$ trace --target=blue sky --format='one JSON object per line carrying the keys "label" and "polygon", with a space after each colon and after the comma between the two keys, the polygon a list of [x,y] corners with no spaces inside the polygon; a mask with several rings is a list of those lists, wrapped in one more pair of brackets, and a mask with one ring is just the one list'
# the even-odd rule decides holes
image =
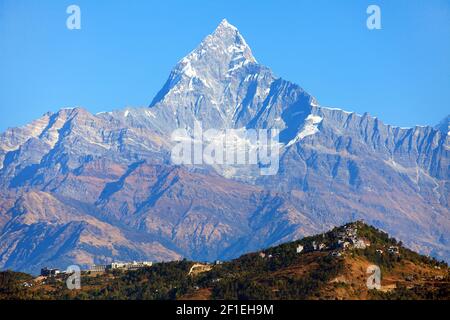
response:
{"label": "blue sky", "polygon": [[[328,0],[216,1],[62,0],[0,0],[0,131],[29,122],[48,111],[55,111],[63,107],[82,106],[94,113],[131,106],[147,106],[164,83],[175,63],[198,45],[204,36],[212,32],[223,17],[239,28],[259,62],[270,67],[279,76],[297,83],[318,99],[321,104],[362,113],[366,111],[388,123],[401,126],[436,124],[450,112],[450,0],[419,0],[373,1],[357,0],[335,1]],[[369,31],[366,27],[366,8],[371,4],[380,5],[382,15],[382,30]],[[81,7],[82,30],[71,31],[66,28],[66,8],[73,3]]]}

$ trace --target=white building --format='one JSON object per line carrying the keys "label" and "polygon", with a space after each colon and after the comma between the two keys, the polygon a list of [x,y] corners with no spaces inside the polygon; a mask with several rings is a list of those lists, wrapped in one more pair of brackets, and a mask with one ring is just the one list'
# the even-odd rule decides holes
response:
{"label": "white building", "polygon": [[109,268],[114,270],[115,269],[124,269],[126,265],[125,263],[114,263],[114,262],[110,264],[109,267]]}
{"label": "white building", "polygon": [[132,261],[134,262],[125,264],[125,269],[130,270],[134,270],[147,267],[151,267],[152,266],[152,262],[145,261],[141,262]]}
{"label": "white building", "polygon": [[152,262],[148,261],[144,261],[140,262],[133,261],[133,262],[124,263],[120,262],[114,262],[108,265],[92,265],[89,269],[90,271],[95,272],[103,272],[107,270],[135,270],[147,267],[151,267],[152,266]]}
{"label": "white building", "polygon": [[94,272],[103,272],[107,269],[107,265],[92,265],[91,267],[90,265],[89,271]]}
{"label": "white building", "polygon": [[360,239],[357,239],[354,243],[354,247],[357,249],[366,249],[367,245],[367,244],[364,240]]}

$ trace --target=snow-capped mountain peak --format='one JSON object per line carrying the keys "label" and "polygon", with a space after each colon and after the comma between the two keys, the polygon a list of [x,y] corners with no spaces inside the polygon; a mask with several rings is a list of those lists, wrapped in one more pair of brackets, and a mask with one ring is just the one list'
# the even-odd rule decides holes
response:
{"label": "snow-capped mountain peak", "polygon": [[253,57],[252,52],[250,48],[245,40],[236,27],[232,25],[225,19],[224,19],[210,36],[206,37],[202,44],[207,47],[211,47],[217,46],[221,49],[225,49],[226,53],[230,54],[233,59],[241,58],[247,60],[248,62],[252,62],[256,63],[256,59]]}
{"label": "snow-capped mountain peak", "polygon": [[[189,109],[189,116],[194,114],[199,121],[208,120],[209,124],[219,127],[231,125],[242,101],[247,86],[256,81],[263,81],[269,86],[274,77],[268,69],[258,64],[250,48],[238,29],[224,19],[212,33],[204,38],[200,45],[179,61],[172,71],[167,82],[151,103],[152,107],[158,104],[172,114],[177,116]],[[268,92],[266,89],[258,93],[260,99],[264,99]],[[178,122],[183,123],[189,122],[188,126],[193,123],[185,117]],[[181,106],[174,101],[183,101],[187,103]]]}
{"label": "snow-capped mountain peak", "polygon": [[[178,76],[190,79],[195,78],[199,80],[204,80],[205,78],[224,79],[234,71],[250,63],[256,63],[256,59],[253,57],[252,52],[245,40],[236,27],[232,26],[225,18],[215,30],[213,33],[204,38],[200,45],[178,63],[173,72]],[[206,73],[211,69],[206,66],[213,66],[212,73]]]}

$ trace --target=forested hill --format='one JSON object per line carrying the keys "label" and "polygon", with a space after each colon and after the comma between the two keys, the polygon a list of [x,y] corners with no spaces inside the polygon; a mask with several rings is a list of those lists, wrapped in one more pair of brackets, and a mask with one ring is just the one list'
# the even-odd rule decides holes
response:
{"label": "forested hill", "polygon": [[[0,299],[7,299],[267,299],[450,299],[450,284],[449,269],[446,263],[418,254],[408,249],[387,234],[361,222],[355,222],[334,229],[328,232],[245,255],[229,262],[203,263],[184,260],[174,262],[158,263],[150,267],[134,271],[113,270],[101,273],[82,272],[81,290],[67,290],[66,285],[66,275],[48,278],[35,278],[24,273],[4,272],[0,274]],[[377,282],[373,273],[377,267],[380,271],[381,277],[378,289],[370,289],[367,284],[369,278],[373,280],[371,284],[376,286]]]}

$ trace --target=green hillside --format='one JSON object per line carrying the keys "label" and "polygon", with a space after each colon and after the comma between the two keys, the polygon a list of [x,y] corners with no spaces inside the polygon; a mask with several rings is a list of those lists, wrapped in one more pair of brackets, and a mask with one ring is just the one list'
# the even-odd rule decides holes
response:
{"label": "green hillside", "polygon": [[[81,290],[67,290],[65,282],[67,276],[34,279],[29,275],[7,271],[0,273],[0,299],[450,299],[450,286],[449,267],[444,263],[418,254],[406,248],[386,234],[361,222],[355,222],[332,230],[326,233],[244,255],[239,258],[228,262],[212,264],[199,263],[185,260],[181,261],[155,264],[151,267],[133,271],[114,270],[101,273],[83,272],[81,282],[82,286]],[[367,268],[371,265],[379,266],[381,273],[381,287],[377,290],[367,288]]]}

